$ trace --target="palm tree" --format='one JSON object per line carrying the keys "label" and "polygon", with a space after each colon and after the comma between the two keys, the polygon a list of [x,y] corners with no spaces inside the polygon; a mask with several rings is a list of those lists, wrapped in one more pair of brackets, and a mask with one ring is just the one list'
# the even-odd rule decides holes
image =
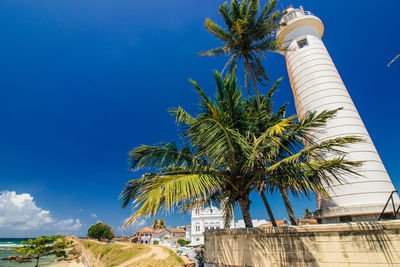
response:
{"label": "palm tree", "polygon": [[281,18],[284,13],[275,10],[279,0],[271,0],[265,4],[261,11],[258,0],[244,0],[241,2],[237,0],[231,0],[231,4],[229,9],[227,1],[219,8],[219,12],[225,23],[226,28],[221,27],[207,18],[205,22],[206,29],[225,44],[220,47],[214,48],[205,52],[201,52],[200,55],[212,56],[224,54],[228,55],[229,59],[222,72],[228,67],[230,72],[234,69],[238,60],[244,60],[245,80],[246,87],[249,94],[249,77],[251,80],[255,91],[257,106],[260,107],[260,96],[257,85],[256,80],[262,85],[264,81],[268,81],[267,73],[266,69],[262,66],[260,57],[265,58],[264,52],[279,50],[279,45],[275,38],[275,34],[281,24]]}
{"label": "palm tree", "polygon": [[[244,0],[240,2],[236,0],[232,0],[230,9],[226,1],[218,10],[223,19],[226,25],[226,29],[206,18],[205,26],[208,31],[224,42],[223,46],[209,50],[210,51],[199,53],[202,55],[213,56],[223,54],[228,54],[230,58],[226,64],[222,72],[228,67],[230,72],[235,67],[238,60],[243,60],[245,73],[245,85],[249,95],[249,76],[254,87],[256,97],[257,107],[260,108],[260,96],[257,85],[256,80],[263,85],[263,81],[268,81],[267,72],[261,63],[260,57],[265,58],[264,52],[278,50],[279,45],[274,38],[276,32],[280,25],[281,18],[283,13],[278,11],[274,11],[278,2],[277,0],[270,1],[264,5],[263,9],[259,12],[259,0]],[[259,193],[268,212],[271,221],[274,227],[276,224],[270,206],[261,187]]]}
{"label": "palm tree", "polygon": [[247,126],[247,120],[241,93],[234,72],[223,80],[221,74],[215,72],[215,79],[217,83],[217,95],[214,103],[208,98],[196,82],[191,81],[199,93],[202,112],[196,118],[191,116],[183,109],[179,107],[170,111],[176,118],[178,124],[183,130],[183,135],[188,145],[179,150],[174,143],[164,143],[157,146],[141,146],[132,150],[130,154],[130,161],[131,169],[152,168],[160,171],[146,174],[140,179],[130,181],[127,185],[121,196],[123,198],[122,207],[125,207],[132,201],[137,210],[127,222],[127,225],[142,216],[154,216],[160,209],[167,209],[180,207],[191,208],[196,205],[200,205],[210,201],[220,203],[225,215],[225,221],[228,222],[232,213],[232,205],[239,203],[247,227],[253,227],[249,211],[250,207],[249,195],[253,189],[247,174],[240,171],[249,155],[249,149],[244,136],[239,133],[244,132]]}
{"label": "palm tree", "polygon": [[[200,97],[201,114],[194,117],[180,107],[171,110],[182,132],[186,146],[179,150],[175,143],[164,143],[154,146],[139,146],[130,152],[130,170],[152,169],[157,171],[144,174],[141,178],[129,181],[121,194],[123,208],[132,203],[134,211],[126,226],[142,216],[153,216],[163,210],[169,211],[175,209],[186,210],[212,202],[220,205],[224,213],[225,227],[233,216],[233,207],[238,203],[247,229],[252,227],[249,196],[255,190],[265,190],[267,185],[271,188],[284,184],[285,180],[279,180],[279,172],[285,173],[285,166],[289,166],[297,184],[292,189],[299,193],[322,190],[321,181],[328,182],[330,178],[323,173],[349,169],[356,164],[337,157],[333,160],[325,160],[319,156],[321,153],[336,152],[335,147],[358,141],[358,138],[344,138],[306,148],[284,147],[282,141],[298,138],[293,132],[301,133],[303,128],[295,124],[295,117],[284,118],[284,108],[279,109],[276,115],[265,112],[251,112],[257,106],[253,98],[245,101],[238,85],[234,69],[224,80],[219,72],[214,73],[217,86],[217,92],[214,100],[209,99],[196,82],[191,81]],[[261,103],[271,106],[270,100],[273,91],[266,97],[261,96]],[[307,163],[310,158],[316,159],[315,163]],[[286,152],[282,152],[283,147]]]}
{"label": "palm tree", "polygon": [[163,218],[159,219],[159,223],[158,221],[159,225],[160,230],[161,229],[165,229],[165,222]]}
{"label": "palm tree", "polygon": [[160,228],[159,225],[159,221],[155,219],[156,220],[153,220],[152,228],[155,229],[159,229]]}
{"label": "palm tree", "polygon": [[303,219],[312,219],[313,217],[313,212],[312,212],[308,209],[306,209],[304,210]]}
{"label": "palm tree", "polygon": [[[335,116],[338,110],[320,112],[319,114],[313,112],[301,120],[292,123],[287,132],[280,140],[280,146],[276,155],[275,164],[271,165],[267,183],[271,191],[276,190],[280,192],[291,222],[295,226],[297,221],[287,193],[289,190],[295,197],[304,196],[308,197],[312,192],[323,195],[330,199],[323,186],[330,186],[334,181],[345,182],[341,177],[346,173],[358,174],[354,172],[352,167],[361,165],[361,162],[352,162],[345,160],[344,153],[339,149],[349,144],[363,141],[361,138],[351,136],[335,138],[318,143],[314,143],[312,140],[313,133],[317,128],[325,125],[327,121]],[[332,159],[328,161],[324,159],[329,155]]]}

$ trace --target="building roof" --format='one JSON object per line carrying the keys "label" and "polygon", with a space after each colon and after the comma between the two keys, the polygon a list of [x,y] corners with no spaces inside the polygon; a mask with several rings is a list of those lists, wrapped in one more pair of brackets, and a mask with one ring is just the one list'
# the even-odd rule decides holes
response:
{"label": "building roof", "polygon": [[152,229],[148,227],[145,227],[135,232],[136,233],[143,233],[144,232],[149,233],[153,233],[153,229]]}
{"label": "building roof", "polygon": [[145,227],[135,232],[136,233],[149,233],[158,234],[164,231],[165,230],[171,233],[186,233],[185,229],[183,228],[172,228],[156,229],[152,229],[148,227]]}
{"label": "building roof", "polygon": [[167,228],[165,229],[172,233],[186,233],[186,231],[182,228]]}

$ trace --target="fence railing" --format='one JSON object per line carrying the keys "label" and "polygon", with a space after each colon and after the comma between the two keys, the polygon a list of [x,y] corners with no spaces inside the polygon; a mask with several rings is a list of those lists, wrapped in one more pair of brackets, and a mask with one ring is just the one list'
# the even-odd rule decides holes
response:
{"label": "fence railing", "polygon": [[299,9],[297,10],[295,10],[287,14],[283,17],[284,22],[287,23],[292,20],[299,17],[305,16],[309,16],[314,15],[310,12]]}
{"label": "fence railing", "polygon": [[380,221],[384,215],[386,209],[389,204],[390,200],[392,202],[393,212],[394,219],[397,219],[397,215],[400,209],[400,204],[399,206],[396,210],[395,205],[393,198],[394,193],[396,193],[399,191],[395,190],[393,191],[392,191],[382,211],[382,212],[379,217],[378,221]]}

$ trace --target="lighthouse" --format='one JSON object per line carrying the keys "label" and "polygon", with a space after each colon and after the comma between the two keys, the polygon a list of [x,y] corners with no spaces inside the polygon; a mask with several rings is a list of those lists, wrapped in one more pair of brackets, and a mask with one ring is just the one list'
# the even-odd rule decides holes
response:
{"label": "lighthouse", "polygon": [[[377,220],[390,196],[395,189],[376,149],[350,96],[324,44],[321,39],[324,32],[324,26],[320,19],[301,7],[297,9],[290,7],[283,18],[284,24],[277,33],[277,39],[281,41],[289,78],[295,102],[297,113],[300,118],[312,112],[319,112],[341,108],[338,112],[336,117],[328,121],[325,127],[313,132],[313,141],[318,142],[344,136],[355,136],[360,137],[364,140],[362,143],[352,144],[342,150],[346,152],[345,160],[363,161],[362,167],[357,167],[356,172],[361,175],[348,174],[342,175],[342,183],[336,182],[324,188],[332,199],[327,199],[322,196],[317,196],[317,210],[315,214],[318,220],[323,223],[345,222],[354,221]],[[398,195],[393,192],[393,198],[396,208],[400,203]],[[393,211],[392,204],[390,205],[386,212]]]}

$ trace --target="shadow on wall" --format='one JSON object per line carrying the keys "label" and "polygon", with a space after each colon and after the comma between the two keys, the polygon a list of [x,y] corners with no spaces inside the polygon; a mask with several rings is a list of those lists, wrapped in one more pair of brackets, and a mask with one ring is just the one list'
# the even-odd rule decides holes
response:
{"label": "shadow on wall", "polygon": [[387,221],[385,222],[368,222],[333,224],[282,227],[265,229],[239,229],[212,231],[205,234],[205,240],[206,252],[205,257],[207,264],[205,266],[312,266],[349,266],[356,265],[360,266],[393,265],[400,266],[400,253],[398,248],[400,244],[400,221]]}
{"label": "shadow on wall", "polygon": [[[393,264],[398,262],[399,256],[399,252],[392,251],[397,247],[400,240],[400,229],[392,229],[392,227],[387,228],[379,222],[360,222],[356,224],[350,224],[349,227],[353,230],[350,232],[346,232],[339,233],[342,240],[349,237],[349,234],[352,233],[356,237],[356,234],[361,241],[359,245],[364,244],[366,248],[372,252],[379,253],[377,256],[383,257],[387,263]],[[370,256],[374,257],[371,253]],[[393,243],[397,241],[397,244]]]}
{"label": "shadow on wall", "polygon": [[[221,266],[227,265],[232,266],[293,266],[300,263],[304,266],[319,266],[313,255],[309,250],[312,243],[306,245],[300,235],[287,227],[282,227],[277,229],[237,229],[219,233],[215,233],[215,238],[210,238],[215,242],[211,247],[208,243],[208,235],[206,238],[206,261],[219,264]],[[307,236],[308,239],[313,239],[314,233],[302,233],[302,237]]]}

